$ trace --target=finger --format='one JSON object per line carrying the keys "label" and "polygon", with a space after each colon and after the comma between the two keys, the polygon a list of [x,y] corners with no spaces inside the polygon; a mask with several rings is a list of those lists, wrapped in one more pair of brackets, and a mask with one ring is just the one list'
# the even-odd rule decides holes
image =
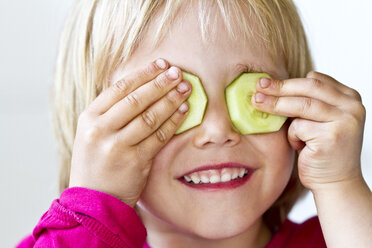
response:
{"label": "finger", "polygon": [[89,106],[87,110],[94,113],[100,115],[104,113],[109,110],[112,106],[130,93],[142,85],[147,83],[163,72],[168,68],[169,64],[165,60],[160,58],[150,63],[145,67],[140,69],[127,77],[120,80],[112,85],[107,89],[102,92],[97,97]]}
{"label": "finger", "polygon": [[361,101],[361,95],[355,90],[341,83],[330,76],[319,72],[312,71],[308,73],[306,77],[309,78],[317,79],[321,81],[325,81],[329,82],[332,86],[336,87],[343,92],[343,93],[356,100]]}
{"label": "finger", "polygon": [[287,134],[288,140],[292,148],[296,150],[302,150],[305,146],[307,141],[311,140],[315,138],[313,130],[319,129],[315,126],[316,124],[317,123],[308,120],[297,118],[295,118],[291,123],[288,129],[288,133]]}
{"label": "finger", "polygon": [[322,80],[311,78],[300,78],[281,80],[271,79],[265,78],[261,78],[256,85],[257,90],[267,95],[278,96],[300,96],[307,97],[315,99],[322,101],[331,105],[337,106],[341,105],[350,100],[348,95],[346,95],[341,91],[337,88],[330,84],[329,84],[327,80]]}
{"label": "finger", "polygon": [[253,105],[258,109],[263,112],[284,116],[291,117],[299,117],[305,119],[317,121],[321,122],[325,122],[334,120],[337,116],[341,114],[341,110],[333,106],[316,99],[305,97],[283,97],[269,96],[258,92],[252,96],[251,100]]}
{"label": "finger", "polygon": [[[130,145],[134,145],[140,142],[156,131],[166,120],[170,118],[172,114],[176,111],[187,98],[191,92],[191,86],[189,85],[187,91],[183,91],[180,87],[179,91],[175,89],[171,91],[165,96],[145,111],[138,116],[126,126],[122,129],[121,134],[127,140]],[[157,134],[162,134],[161,132]]]}
{"label": "finger", "polygon": [[[103,121],[107,125],[111,128],[116,129],[120,129],[126,125],[137,116],[139,115],[152,104],[161,98],[169,92],[173,88],[179,84],[182,79],[182,74],[179,68],[173,66],[165,72],[164,72],[159,75],[149,83],[140,87],[115,104],[112,108],[102,115]],[[191,87],[189,82],[187,85]]]}
{"label": "finger", "polygon": [[179,109],[150,136],[145,139],[137,145],[138,153],[145,159],[149,160],[153,158],[163,147],[172,137],[181,125],[183,121],[184,121],[186,117],[188,112],[182,112]]}

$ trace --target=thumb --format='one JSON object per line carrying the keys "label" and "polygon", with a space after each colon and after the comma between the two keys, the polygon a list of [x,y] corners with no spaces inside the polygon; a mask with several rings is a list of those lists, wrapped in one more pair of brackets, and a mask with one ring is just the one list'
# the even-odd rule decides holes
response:
{"label": "thumb", "polygon": [[312,121],[307,120],[298,118],[295,118],[291,123],[288,130],[288,139],[289,143],[293,149],[299,151],[303,149],[306,145],[306,142],[309,141],[314,138],[314,137],[310,135],[314,132],[310,131],[314,128],[312,124]]}

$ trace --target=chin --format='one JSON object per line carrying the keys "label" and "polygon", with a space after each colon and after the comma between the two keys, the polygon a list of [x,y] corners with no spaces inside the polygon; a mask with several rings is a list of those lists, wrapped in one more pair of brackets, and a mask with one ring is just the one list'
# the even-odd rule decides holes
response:
{"label": "chin", "polygon": [[[218,207],[216,203],[190,205],[184,206],[184,208],[172,206],[172,203],[164,207],[170,211],[165,211],[163,208],[159,209],[150,208],[151,204],[143,200],[141,200],[138,205],[140,208],[141,217],[143,217],[151,222],[156,225],[162,230],[167,229],[171,232],[183,233],[193,239],[198,240],[219,240],[228,239],[241,234],[247,231],[259,221],[262,214],[255,206],[249,207],[245,207],[237,205],[237,201],[227,205]],[[244,206],[252,205],[248,203]],[[153,222],[155,218],[157,221]]]}
{"label": "chin", "polygon": [[221,217],[213,220],[200,220],[200,222],[192,226],[188,231],[199,238],[213,240],[228,239],[243,233],[249,229],[249,227],[253,225],[254,221],[246,217],[242,218],[243,215],[237,216],[225,215],[221,215]]}

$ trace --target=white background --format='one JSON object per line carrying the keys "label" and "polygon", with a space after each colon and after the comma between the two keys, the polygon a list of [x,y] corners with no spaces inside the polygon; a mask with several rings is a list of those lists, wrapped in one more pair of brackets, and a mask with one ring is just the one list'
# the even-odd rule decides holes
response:
{"label": "white background", "polygon": [[[0,247],[12,247],[25,235],[32,232],[33,228],[43,213],[47,210],[53,199],[58,197],[58,171],[56,153],[48,108],[48,96],[51,84],[58,40],[64,19],[72,0],[59,1],[55,0],[0,0],[0,169]],[[370,187],[372,183],[371,154],[372,127],[369,113],[372,109],[372,101],[369,97],[372,93],[371,79],[372,63],[372,31],[372,1],[364,0],[356,0],[351,2],[347,0],[312,1],[298,0],[296,1],[303,18],[317,70],[331,75],[340,81],[356,89],[361,93],[367,112],[362,160],[364,175]],[[289,216],[296,221],[302,221],[317,212],[310,193],[306,198],[295,207]]]}

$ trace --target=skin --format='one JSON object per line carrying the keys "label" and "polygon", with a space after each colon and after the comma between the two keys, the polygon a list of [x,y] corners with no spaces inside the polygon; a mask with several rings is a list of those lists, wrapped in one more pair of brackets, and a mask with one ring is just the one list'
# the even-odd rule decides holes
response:
{"label": "skin", "polygon": [[[325,75],[313,72],[305,78],[285,80],[288,75],[281,60],[272,61],[264,48],[251,41],[243,42],[228,40],[222,23],[218,22],[216,27],[218,39],[203,47],[195,14],[191,11],[184,17],[182,29],[175,23],[169,36],[164,39],[156,49],[150,48],[151,34],[147,34],[123,68],[117,70],[113,76],[113,85],[101,93],[80,116],[73,150],[70,187],[77,186],[95,189],[111,194],[131,206],[137,205],[142,219],[147,229],[149,244],[153,247],[262,247],[271,239],[271,234],[262,221],[262,214],[273,204],[285,187],[291,174],[295,150],[299,151],[299,175],[302,183],[314,193],[320,219],[328,247],[341,247],[346,244],[355,247],[355,238],[349,234],[359,230],[358,245],[365,245],[368,240],[367,227],[371,225],[371,193],[361,176],[360,167],[360,154],[365,112],[359,96],[356,92]],[[252,97],[252,105],[263,111],[293,117],[293,122],[288,122],[278,132],[258,135],[242,135],[234,128],[229,117],[224,98],[224,90],[242,71],[242,63],[268,73],[274,78],[266,88],[257,83],[258,93]],[[209,192],[193,190],[180,183],[177,178],[188,171],[202,165],[229,161],[238,162],[256,168],[247,184],[233,190]],[[174,88],[182,82],[181,70],[188,71],[200,77],[208,99],[208,105],[203,121],[200,125],[177,136],[173,135],[187,115],[177,110],[190,94],[177,92]],[[176,66],[177,78],[165,77],[171,65]],[[165,58],[165,66],[161,67],[154,62],[159,57]],[[355,222],[355,217],[362,213],[364,218]]]}
{"label": "skin", "polygon": [[299,151],[298,166],[300,179],[303,185],[312,191],[316,205],[323,233],[328,247],[369,247],[372,241],[370,233],[372,225],[372,193],[362,176],[360,160],[365,119],[365,109],[362,104],[360,94],[356,91],[344,85],[327,75],[316,72],[310,72],[305,79],[271,80],[261,79],[257,84],[258,93],[252,97],[252,104],[262,111],[291,117],[295,118],[288,129],[288,139],[292,147]]}
{"label": "skin", "polygon": [[[156,49],[151,49],[151,39],[145,39],[126,64],[121,76],[127,72],[161,56],[171,64],[197,75],[201,80],[208,98],[208,107],[201,125],[171,139],[155,157],[147,184],[138,203],[142,219],[148,231],[148,242],[154,247],[235,247],[258,247],[267,243],[271,235],[262,223],[261,216],[279,196],[288,182],[292,169],[294,154],[286,138],[288,126],[284,126],[279,132],[259,135],[241,135],[234,127],[230,119],[225,101],[224,90],[241,72],[239,64],[252,65],[279,78],[287,78],[287,73],[282,64],[277,65],[270,58],[266,51],[252,41],[245,45],[238,41],[232,42],[226,37],[202,47],[201,35],[194,15],[184,17],[183,29],[176,26],[171,29],[172,36],[168,36]],[[177,180],[179,176],[197,167],[208,164],[215,164],[229,161],[237,162],[257,168],[248,183],[238,189],[218,192],[208,192],[190,189]],[[224,36],[224,25],[219,23],[217,37]],[[152,37],[149,33],[146,37]]]}

